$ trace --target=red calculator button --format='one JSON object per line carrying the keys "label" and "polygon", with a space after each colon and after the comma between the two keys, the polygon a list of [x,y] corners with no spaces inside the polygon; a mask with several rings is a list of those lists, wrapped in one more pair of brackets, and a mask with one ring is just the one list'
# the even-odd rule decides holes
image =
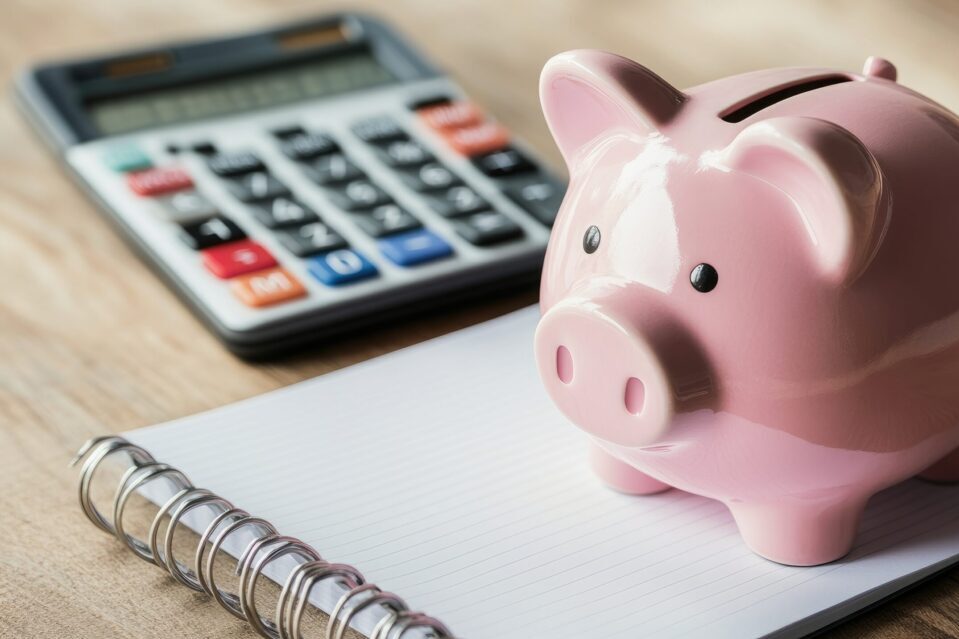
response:
{"label": "red calculator button", "polygon": [[284,269],[279,267],[238,277],[231,282],[232,289],[235,295],[245,304],[252,307],[261,307],[284,302],[304,296],[308,293],[305,288],[294,276]]}
{"label": "red calculator button", "polygon": [[155,168],[127,174],[127,181],[131,190],[141,196],[151,196],[160,195],[193,187],[193,181],[187,172],[178,168]]}
{"label": "red calculator button", "polygon": [[275,258],[261,245],[249,240],[242,240],[207,249],[202,252],[202,260],[207,269],[219,278],[226,279],[240,275],[273,267],[277,264]]}
{"label": "red calculator button", "polygon": [[509,143],[509,133],[503,126],[493,122],[486,122],[478,125],[460,128],[448,131],[443,134],[450,146],[459,153],[470,156],[486,153],[502,148]]}
{"label": "red calculator button", "polygon": [[450,102],[421,108],[417,112],[426,125],[436,130],[444,130],[475,125],[483,121],[483,113],[473,104],[466,101]]}

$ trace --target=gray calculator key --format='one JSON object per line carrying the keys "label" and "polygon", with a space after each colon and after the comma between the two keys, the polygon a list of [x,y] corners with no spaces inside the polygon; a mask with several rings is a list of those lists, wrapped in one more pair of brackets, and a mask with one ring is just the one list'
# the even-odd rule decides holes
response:
{"label": "gray calculator key", "polygon": [[336,151],[338,147],[335,141],[328,135],[317,133],[305,133],[290,136],[281,142],[281,149],[287,156],[295,160],[302,161],[312,159]]}
{"label": "gray calculator key", "polygon": [[363,177],[363,172],[349,159],[341,153],[333,153],[317,158],[306,167],[306,171],[312,180],[322,185],[336,184]]}
{"label": "gray calculator key", "polygon": [[414,216],[396,204],[386,204],[377,207],[370,211],[355,214],[355,219],[358,226],[373,237],[380,237],[419,228],[421,224]]}
{"label": "gray calculator key", "polygon": [[420,143],[411,139],[399,139],[388,143],[377,149],[382,160],[390,166],[399,168],[416,166],[427,163],[433,159],[433,155]]}
{"label": "gray calculator key", "polygon": [[455,224],[457,232],[470,243],[479,246],[486,246],[521,237],[523,233],[521,227],[500,212],[494,211],[479,212],[457,220]]}
{"label": "gray calculator key", "polygon": [[446,189],[460,183],[458,177],[447,168],[435,162],[430,162],[414,170],[401,172],[400,176],[409,187],[418,191],[425,191]]}
{"label": "gray calculator key", "polygon": [[480,211],[489,207],[488,203],[470,187],[463,185],[459,185],[451,188],[441,193],[431,194],[429,200],[432,208],[445,217],[452,217]]}
{"label": "gray calculator key", "polygon": [[543,224],[552,227],[565,193],[564,189],[550,180],[539,178],[538,179],[520,180],[507,184],[503,189],[507,196]]}
{"label": "gray calculator key", "polygon": [[353,180],[341,187],[330,189],[328,195],[335,205],[342,209],[352,211],[369,208],[393,201],[388,194],[367,179]]}
{"label": "gray calculator key", "polygon": [[230,179],[226,183],[228,189],[236,198],[246,202],[276,197],[289,194],[287,187],[266,171],[260,171]]}
{"label": "gray calculator key", "polygon": [[384,116],[362,121],[353,126],[353,133],[360,139],[365,142],[375,144],[406,137],[404,130],[391,118]]}
{"label": "gray calculator key", "polygon": [[250,151],[222,153],[213,155],[207,160],[208,166],[213,173],[221,177],[229,177],[262,170],[264,166],[261,160]]}
{"label": "gray calculator key", "polygon": [[301,225],[319,220],[317,214],[300,202],[285,196],[281,196],[272,199],[254,203],[250,205],[253,215],[260,223],[269,228],[278,228]]}
{"label": "gray calculator key", "polygon": [[344,248],[348,245],[344,238],[326,224],[318,221],[304,225],[294,229],[277,231],[277,238],[284,247],[298,257],[304,257],[322,252]]}
{"label": "gray calculator key", "polygon": [[170,196],[165,197],[160,200],[163,210],[164,217],[169,221],[180,223],[213,216],[218,212],[216,206],[199,192],[191,190],[178,192]]}

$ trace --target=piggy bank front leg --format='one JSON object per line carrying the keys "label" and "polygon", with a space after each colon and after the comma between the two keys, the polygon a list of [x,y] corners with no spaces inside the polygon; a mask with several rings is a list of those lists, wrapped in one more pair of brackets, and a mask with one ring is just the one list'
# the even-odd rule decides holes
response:
{"label": "piggy bank front leg", "polygon": [[591,441],[589,454],[591,467],[597,476],[610,487],[622,493],[638,495],[645,495],[654,494],[667,490],[672,487],[649,476],[610,454]]}
{"label": "piggy bank front leg", "polygon": [[919,477],[928,481],[940,483],[954,483],[959,482],[959,449],[955,449],[948,455],[921,473]]}
{"label": "piggy bank front leg", "polygon": [[811,501],[793,498],[785,498],[763,502],[727,502],[747,546],[759,555],[778,563],[797,566],[809,566],[827,563],[841,558],[851,550],[862,514],[870,495],[849,495],[826,500]]}

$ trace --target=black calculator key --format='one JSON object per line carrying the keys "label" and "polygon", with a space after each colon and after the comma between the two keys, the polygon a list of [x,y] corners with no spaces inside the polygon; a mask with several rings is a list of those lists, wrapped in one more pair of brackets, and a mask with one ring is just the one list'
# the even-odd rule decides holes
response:
{"label": "black calculator key", "polygon": [[247,236],[233,221],[221,216],[215,216],[210,218],[182,225],[182,237],[186,244],[197,251],[218,245],[243,239]]}
{"label": "black calculator key", "polygon": [[441,193],[431,194],[429,198],[432,208],[445,217],[452,217],[480,211],[488,208],[489,204],[477,193],[471,187],[460,185],[451,188]]}
{"label": "black calculator key", "polygon": [[277,237],[285,248],[298,257],[304,257],[322,252],[344,248],[348,245],[343,237],[323,222],[317,221],[292,229],[277,231]]}
{"label": "black calculator key", "polygon": [[355,214],[355,219],[358,226],[371,236],[380,237],[419,228],[421,224],[414,216],[396,204],[385,204],[366,212]]}
{"label": "black calculator key", "polygon": [[341,153],[332,153],[318,158],[309,164],[306,170],[308,175],[316,182],[322,185],[336,184],[362,177],[363,173],[351,160]]}
{"label": "black calculator key", "polygon": [[213,173],[221,177],[226,177],[235,176],[262,170],[264,166],[261,160],[251,152],[245,151],[243,152],[220,153],[211,156],[208,160],[208,166]]}
{"label": "black calculator key", "polygon": [[550,180],[542,179],[531,179],[529,180],[520,180],[507,184],[503,190],[516,204],[527,211],[544,225],[551,226],[554,222],[565,192],[563,188]]}
{"label": "black calculator key", "polygon": [[288,125],[274,128],[270,130],[271,134],[276,137],[282,139],[304,134],[305,130],[299,125]]}
{"label": "black calculator key", "polygon": [[422,145],[417,141],[410,139],[398,139],[384,145],[378,149],[381,159],[387,164],[394,167],[412,167],[427,163],[433,159],[433,155]]}
{"label": "black calculator key", "polygon": [[217,153],[217,149],[212,143],[208,142],[200,142],[192,144],[191,148],[192,151],[198,154],[205,155],[209,156]]}
{"label": "black calculator key", "polygon": [[473,160],[477,167],[486,174],[492,177],[500,177],[532,170],[535,168],[532,162],[517,150],[510,147],[475,157]]}
{"label": "black calculator key", "polygon": [[393,140],[407,137],[405,131],[391,118],[384,116],[362,121],[353,126],[353,132],[357,137],[367,143],[376,144]]}
{"label": "black calculator key", "polygon": [[391,202],[390,196],[370,181],[363,179],[358,179],[339,187],[328,190],[329,196],[333,203],[342,209],[351,211],[369,208]]}
{"label": "black calculator key", "polygon": [[319,219],[315,212],[300,202],[285,196],[281,196],[272,199],[254,203],[250,205],[255,218],[262,224],[270,228],[277,228],[302,225]]}
{"label": "black calculator key", "polygon": [[328,135],[317,133],[306,133],[285,138],[281,144],[282,151],[290,158],[300,161],[312,159],[336,151],[338,147],[335,141]]}
{"label": "black calculator key", "polygon": [[456,221],[456,229],[459,234],[470,243],[480,246],[486,246],[521,237],[523,233],[522,228],[499,211],[486,211],[475,213]]}
{"label": "black calculator key", "polygon": [[418,191],[425,191],[446,189],[459,183],[459,178],[447,168],[435,162],[430,162],[416,169],[402,172],[400,176],[409,187]]}
{"label": "black calculator key", "polygon": [[226,183],[228,189],[236,198],[246,202],[276,197],[289,194],[288,188],[269,173],[265,171],[259,171],[231,179]]}

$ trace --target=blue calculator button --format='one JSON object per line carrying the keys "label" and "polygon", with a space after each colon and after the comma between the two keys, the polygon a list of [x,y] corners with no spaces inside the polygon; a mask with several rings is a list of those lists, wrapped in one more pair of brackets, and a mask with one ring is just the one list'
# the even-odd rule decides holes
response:
{"label": "blue calculator button", "polygon": [[351,249],[339,249],[311,258],[308,262],[308,267],[311,274],[322,283],[329,286],[337,286],[376,276],[378,272],[375,266],[359,253]]}
{"label": "blue calculator button", "polygon": [[102,161],[112,170],[123,173],[141,170],[153,167],[152,163],[148,156],[139,148],[132,144],[111,145],[102,156]]}
{"label": "blue calculator button", "polygon": [[402,266],[410,266],[449,256],[452,252],[450,245],[440,237],[431,231],[424,229],[414,231],[393,236],[379,240],[378,245],[383,255],[396,264]]}

